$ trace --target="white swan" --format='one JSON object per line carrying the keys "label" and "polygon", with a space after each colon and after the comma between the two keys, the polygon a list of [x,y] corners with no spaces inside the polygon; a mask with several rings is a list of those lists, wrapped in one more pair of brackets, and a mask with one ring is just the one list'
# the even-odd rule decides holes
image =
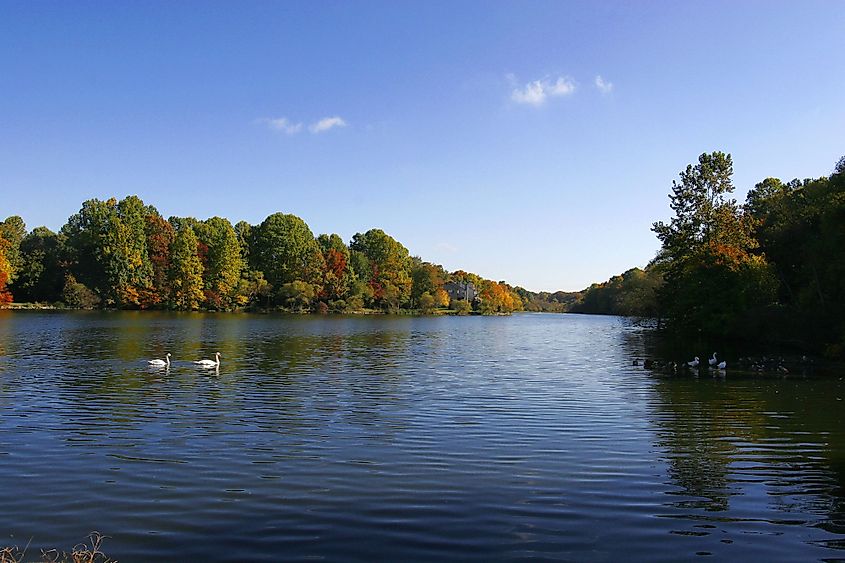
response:
{"label": "white swan", "polygon": [[699,366],[699,358],[700,357],[696,356],[693,361],[687,362],[687,365],[691,368],[695,368]]}
{"label": "white swan", "polygon": [[202,360],[194,361],[194,365],[195,364],[201,367],[210,368],[214,368],[219,367],[220,363],[220,354],[218,351],[215,355],[215,360],[204,359]]}
{"label": "white swan", "polygon": [[725,370],[727,365],[726,361],[723,361],[717,365],[717,368],[720,370]]}
{"label": "white swan", "polygon": [[708,361],[710,366],[716,366],[718,362],[717,357],[716,359],[717,354],[718,353],[714,352],[712,358],[711,357]]}
{"label": "white swan", "polygon": [[148,360],[148,364],[153,367],[170,367],[170,360],[171,354],[167,353],[164,360],[158,359]]}

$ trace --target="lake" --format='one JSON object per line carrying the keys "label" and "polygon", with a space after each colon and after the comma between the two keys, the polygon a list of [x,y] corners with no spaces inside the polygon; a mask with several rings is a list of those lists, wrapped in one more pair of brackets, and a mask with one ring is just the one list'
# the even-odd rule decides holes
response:
{"label": "lake", "polygon": [[[103,551],[122,562],[159,560],[272,561],[314,558],[333,560],[479,560],[539,558],[580,561],[746,559],[776,561],[845,560],[845,384],[841,374],[772,376],[671,376],[632,365],[654,346],[650,332],[618,317],[524,314],[507,317],[340,317],[207,314],[0,311],[0,545],[70,548],[96,529],[108,536]],[[190,362],[220,351],[219,371],[199,369]],[[170,370],[149,369],[145,360],[173,353]],[[709,356],[712,350],[690,350],[687,355]]]}

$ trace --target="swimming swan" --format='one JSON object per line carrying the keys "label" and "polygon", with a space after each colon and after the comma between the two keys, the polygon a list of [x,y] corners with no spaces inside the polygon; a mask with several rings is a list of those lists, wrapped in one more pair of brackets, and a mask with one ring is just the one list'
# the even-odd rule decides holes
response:
{"label": "swimming swan", "polygon": [[699,358],[700,357],[696,356],[693,361],[687,362],[687,365],[691,368],[695,368],[699,366]]}
{"label": "swimming swan", "polygon": [[149,365],[155,367],[170,367],[170,361],[171,353],[166,353],[165,360],[159,359],[155,359],[147,361]]}
{"label": "swimming swan", "polygon": [[708,361],[710,366],[716,366],[718,363],[717,357],[716,359],[717,354],[718,353],[714,352],[712,358],[711,357]]}
{"label": "swimming swan", "polygon": [[220,354],[218,351],[215,355],[215,360],[204,359],[202,360],[194,361],[194,365],[195,364],[201,367],[210,368],[214,368],[219,367],[220,363]]}
{"label": "swimming swan", "polygon": [[720,370],[725,370],[727,366],[727,365],[726,361],[723,361],[717,365],[717,368]]}

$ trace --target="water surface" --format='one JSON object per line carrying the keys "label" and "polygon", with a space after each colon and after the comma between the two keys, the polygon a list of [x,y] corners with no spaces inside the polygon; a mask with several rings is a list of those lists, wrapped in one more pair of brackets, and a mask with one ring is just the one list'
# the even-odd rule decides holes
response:
{"label": "water surface", "polygon": [[[68,547],[96,529],[108,535],[105,551],[122,561],[174,560],[265,561],[312,558],[355,560],[471,560],[545,558],[580,561],[741,559],[795,561],[845,559],[845,384],[838,376],[668,376],[631,365],[647,348],[648,333],[620,318],[530,314],[494,318],[316,317],[134,313],[0,313],[0,546]],[[212,357],[217,350],[224,356],[219,371],[197,369],[190,360]],[[149,370],[145,361],[170,351],[175,361],[169,370]]]}

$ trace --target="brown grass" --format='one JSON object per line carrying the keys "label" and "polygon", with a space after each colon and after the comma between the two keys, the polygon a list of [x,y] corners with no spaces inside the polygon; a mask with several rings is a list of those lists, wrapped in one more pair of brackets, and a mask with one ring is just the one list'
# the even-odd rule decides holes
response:
{"label": "brown grass", "polygon": [[31,562],[46,563],[117,563],[117,561],[110,558],[101,551],[102,542],[108,537],[94,530],[88,537],[88,543],[77,544],[69,553],[57,549],[41,550],[40,557],[32,558],[27,556],[28,544],[23,550],[17,546],[0,548],[0,563],[27,563]]}

